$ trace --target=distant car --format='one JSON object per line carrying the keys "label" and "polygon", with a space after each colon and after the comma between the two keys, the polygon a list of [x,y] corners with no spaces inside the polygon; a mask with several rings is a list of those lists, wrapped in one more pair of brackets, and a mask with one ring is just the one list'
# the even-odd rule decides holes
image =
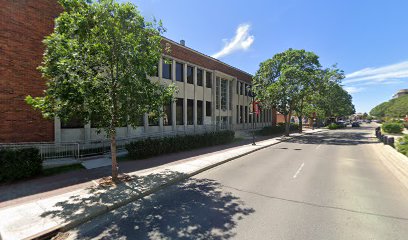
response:
{"label": "distant car", "polygon": [[346,125],[346,122],[342,121],[338,121],[337,123],[336,121],[336,124],[342,127],[346,127],[347,123]]}
{"label": "distant car", "polygon": [[353,122],[352,125],[352,127],[360,127],[360,126],[359,122]]}

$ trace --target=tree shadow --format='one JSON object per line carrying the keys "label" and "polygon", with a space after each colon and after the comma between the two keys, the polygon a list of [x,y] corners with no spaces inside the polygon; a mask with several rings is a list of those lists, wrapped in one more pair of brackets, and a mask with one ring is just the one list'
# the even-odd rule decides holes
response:
{"label": "tree shadow", "polygon": [[315,144],[338,145],[350,145],[371,144],[378,141],[366,132],[348,131],[350,129],[340,129],[338,130],[330,131],[328,135],[326,132],[315,133],[311,135],[305,135],[290,139],[284,141],[289,143],[310,144]]}
{"label": "tree shadow", "polygon": [[[240,219],[256,211],[246,206],[240,199],[229,192],[222,191],[222,186],[214,180],[191,178],[175,185],[170,186],[155,193],[100,216],[91,221],[79,226],[74,230],[70,232],[73,239],[117,239],[121,238],[140,239],[229,239],[235,236],[233,230]],[[69,202],[56,203],[61,210],[48,212],[42,216],[64,217],[68,220],[79,217],[84,204],[88,206],[99,200],[101,195],[97,195],[79,200],[76,196],[75,203]],[[115,199],[123,196],[116,196],[109,194]]]}

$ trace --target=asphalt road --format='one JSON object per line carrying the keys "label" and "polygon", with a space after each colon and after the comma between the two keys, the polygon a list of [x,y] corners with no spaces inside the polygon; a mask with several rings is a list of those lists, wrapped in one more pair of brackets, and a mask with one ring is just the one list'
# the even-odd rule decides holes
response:
{"label": "asphalt road", "polygon": [[185,182],[170,187],[143,199],[125,206],[82,225],[68,233],[71,239],[252,239],[375,239],[408,239],[408,191],[382,164],[378,157],[373,154],[374,140],[368,136],[374,128],[362,125],[364,127],[332,131],[300,137],[262,150],[204,172]]}

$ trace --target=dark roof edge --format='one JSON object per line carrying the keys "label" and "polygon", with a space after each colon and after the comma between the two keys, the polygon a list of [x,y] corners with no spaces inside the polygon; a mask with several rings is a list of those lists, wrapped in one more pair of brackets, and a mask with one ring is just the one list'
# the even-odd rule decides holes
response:
{"label": "dark roof edge", "polygon": [[194,52],[212,60],[222,64],[226,66],[241,72],[248,75],[249,75],[252,79],[253,75],[247,72],[235,67],[228,64],[217,59],[200,52],[196,50],[176,42],[170,39],[163,36],[162,37],[163,39],[186,49]]}

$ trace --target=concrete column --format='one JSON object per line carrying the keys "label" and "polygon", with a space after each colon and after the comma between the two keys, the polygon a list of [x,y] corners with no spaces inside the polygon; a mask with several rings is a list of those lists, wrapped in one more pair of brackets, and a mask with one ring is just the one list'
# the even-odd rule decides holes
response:
{"label": "concrete column", "polygon": [[172,119],[172,130],[175,131],[177,126],[176,125],[176,106],[175,102],[173,102],[171,103]]}
{"label": "concrete column", "polygon": [[172,82],[175,82],[176,80],[176,62],[173,58],[172,63]]}
{"label": "concrete column", "polygon": [[149,128],[148,119],[148,115],[146,112],[144,115],[144,132],[147,133]]}
{"label": "concrete column", "polygon": [[231,124],[230,123],[229,121],[230,111],[229,107],[230,103],[230,97],[229,99],[230,91],[230,82],[231,81],[227,80],[227,89],[226,94],[227,92],[226,96],[227,102],[226,100],[227,114],[227,125]]}
{"label": "concrete column", "polygon": [[185,78],[184,84],[183,105],[183,120],[184,130],[186,130],[187,122],[187,96],[186,92],[187,78],[187,65],[185,62],[183,65],[183,70]]}
{"label": "concrete column", "polygon": [[194,99],[193,102],[193,117],[194,127],[198,126],[197,125],[197,99]]}
{"label": "concrete column", "polygon": [[203,70],[203,101],[202,99],[203,103],[203,126],[204,124],[204,120],[206,117],[206,93],[205,95],[207,87],[206,86],[206,76],[207,71],[205,70]]}
{"label": "concrete column", "polygon": [[91,139],[91,125],[92,124],[88,123],[84,125],[84,140],[85,142],[89,142]]}
{"label": "concrete column", "polygon": [[[159,117],[159,130],[162,134],[164,130],[163,125],[163,117]],[[163,110],[163,107],[160,108]]]}
{"label": "concrete column", "polygon": [[216,107],[215,109],[216,103],[215,105],[216,99],[216,95],[215,97],[216,91],[216,82],[215,71],[213,71],[212,78],[212,90],[211,88],[212,96],[212,102],[211,100],[212,109],[211,107],[212,115],[211,113],[212,119],[212,124],[214,125],[216,124],[215,119],[216,121]]}
{"label": "concrete column", "polygon": [[56,143],[60,143],[61,141],[61,122],[59,118],[57,117],[55,117],[54,120],[54,142]]}

